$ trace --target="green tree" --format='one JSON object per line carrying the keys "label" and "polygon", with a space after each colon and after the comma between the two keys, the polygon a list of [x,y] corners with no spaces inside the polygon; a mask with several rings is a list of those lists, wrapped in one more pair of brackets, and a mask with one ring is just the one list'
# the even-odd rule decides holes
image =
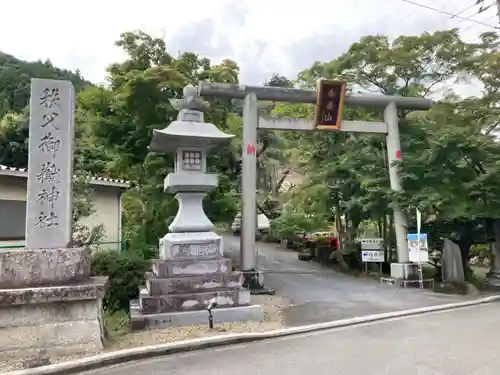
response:
{"label": "green tree", "polygon": [[83,220],[95,213],[95,207],[90,198],[94,191],[91,184],[91,177],[88,173],[77,171],[75,174],[73,181],[73,204],[72,208],[73,228],[73,234],[72,238],[74,247],[92,246],[100,241],[105,235],[105,227],[101,224],[89,227]]}
{"label": "green tree", "polygon": [[27,168],[28,162],[28,115],[26,110],[24,113],[7,113],[0,120],[0,165],[5,165],[10,167]]}
{"label": "green tree", "polygon": [[4,116],[7,112],[20,112],[28,105],[30,96],[30,84],[31,78],[38,78],[68,80],[74,84],[76,91],[80,91],[91,84],[84,79],[79,72],[73,72],[55,67],[49,60],[45,61],[29,62],[18,59],[10,55],[0,52],[0,118]]}
{"label": "green tree", "polygon": [[[109,88],[99,87],[90,88],[79,95],[79,112],[84,121],[81,155],[94,155],[104,152],[105,161],[99,164],[92,158],[92,164],[87,162],[87,168],[109,173],[132,182],[134,187],[124,197],[126,233],[130,239],[153,245],[166,230],[177,211],[177,202],[163,191],[163,179],[173,169],[173,155],[160,155],[148,151],[153,129],[163,128],[176,119],[177,114],[168,100],[181,97],[183,87],[188,84],[196,85],[201,80],[207,80],[230,83],[238,82],[238,66],[230,60],[225,60],[217,65],[211,65],[209,60],[187,52],[174,57],[167,52],[164,41],[139,31],[124,33],[117,43],[129,56],[124,62],[111,65],[108,70]],[[205,203],[207,211],[216,221],[218,215],[227,216],[227,211],[234,210],[235,203],[225,193],[231,190],[232,182],[223,177],[217,190],[211,194]],[[205,115],[205,121],[214,123],[223,130],[228,130],[227,118],[231,110],[231,101],[215,99],[210,101],[211,108]],[[217,151],[208,161],[212,170],[223,171],[230,167],[231,149]]]}
{"label": "green tree", "polygon": [[[310,207],[319,207],[335,213],[338,222],[340,216],[345,216],[348,227],[355,234],[363,219],[371,218],[390,231],[383,236],[394,244],[387,220],[391,221],[390,202],[395,199],[406,209],[410,220],[410,225],[414,225],[415,205],[420,208],[426,218],[426,228],[436,240],[435,246],[439,248],[442,238],[453,238],[461,247],[465,266],[471,244],[484,239],[484,222],[493,218],[498,209],[497,204],[498,190],[493,181],[497,174],[498,146],[491,134],[497,125],[495,76],[498,58],[495,47],[498,43],[496,34],[489,33],[482,36],[480,43],[470,44],[460,39],[457,29],[408,37],[398,37],[391,43],[386,36],[367,36],[351,46],[346,53],[329,62],[319,62],[299,74],[297,82],[304,87],[313,87],[318,78],[348,79],[350,92],[377,92],[390,95],[423,96],[436,95],[445,88],[448,94],[441,103],[429,111],[412,113],[400,110],[400,128],[402,139],[403,160],[402,165],[404,192],[397,195],[389,189],[384,139],[375,135],[347,134],[339,133],[296,136],[295,141],[308,157],[303,159],[307,183],[296,200]],[[482,97],[461,99],[452,93],[449,84],[466,81],[472,77],[480,81],[485,87]],[[381,113],[373,110],[347,109],[344,115],[344,119],[371,120],[382,120]],[[273,109],[279,115],[295,113],[300,117],[312,117],[310,106],[284,105]],[[322,203],[313,204],[312,199]]]}

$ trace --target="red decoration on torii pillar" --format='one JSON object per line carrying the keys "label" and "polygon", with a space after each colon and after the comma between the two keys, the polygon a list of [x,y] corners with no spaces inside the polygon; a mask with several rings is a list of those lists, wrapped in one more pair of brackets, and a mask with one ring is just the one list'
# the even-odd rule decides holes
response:
{"label": "red decoration on torii pillar", "polygon": [[401,151],[399,150],[397,150],[395,154],[395,158],[398,159],[402,158],[401,157]]}
{"label": "red decoration on torii pillar", "polygon": [[246,149],[247,155],[251,155],[255,156],[255,146],[254,146],[250,144],[248,144]]}

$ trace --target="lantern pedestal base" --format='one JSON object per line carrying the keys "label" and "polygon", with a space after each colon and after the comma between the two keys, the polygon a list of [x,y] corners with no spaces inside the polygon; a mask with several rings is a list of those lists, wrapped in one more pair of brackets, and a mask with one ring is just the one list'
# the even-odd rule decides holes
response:
{"label": "lantern pedestal base", "polygon": [[[215,303],[212,310],[215,322],[223,323],[232,321],[253,320],[262,321],[264,317],[261,306],[251,305],[250,291],[242,286],[243,277],[241,273],[232,271],[231,261],[220,256],[223,250],[219,246],[221,239],[214,232],[212,240],[214,246],[210,247],[210,253],[215,252],[215,256],[207,256],[208,251],[201,256],[194,256],[201,246],[205,246],[193,239],[188,243],[181,244],[186,247],[183,252],[179,252],[180,247],[176,240],[171,242],[169,246],[164,246],[164,250],[161,254],[165,257],[174,257],[174,260],[153,260],[152,272],[146,273],[146,286],[140,289],[139,300],[131,302],[131,319],[135,329],[155,328],[196,324],[203,324],[208,322],[208,313],[207,308]],[[206,233],[196,233],[202,237],[206,240]],[[184,234],[170,233],[171,236],[183,236]],[[186,238],[193,234],[186,233]],[[179,260],[175,258],[185,256]]]}
{"label": "lantern pedestal base", "polygon": [[[200,310],[180,312],[170,312],[154,314],[145,314],[141,312],[138,300],[131,302],[131,324],[133,330],[156,329],[162,329],[166,328],[193,325],[208,325],[208,312],[205,310]],[[245,306],[226,308],[214,308],[212,311],[214,324],[220,324],[247,321],[255,321],[259,322],[264,320],[264,312],[260,305]]]}
{"label": "lantern pedestal base", "polygon": [[187,232],[183,233],[168,233],[159,241],[159,256],[161,260],[192,259],[197,259],[201,260],[206,259],[211,259],[214,257],[223,257],[223,252],[222,237],[214,232],[195,232],[191,233]]}

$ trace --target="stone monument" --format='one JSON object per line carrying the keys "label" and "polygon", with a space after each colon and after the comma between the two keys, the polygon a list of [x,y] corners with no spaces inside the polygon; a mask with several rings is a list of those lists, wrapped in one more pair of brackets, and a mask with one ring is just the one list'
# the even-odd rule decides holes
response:
{"label": "stone monument", "polygon": [[204,111],[209,105],[197,95],[196,87],[188,86],[184,88],[184,99],[172,100],[172,105],[179,110],[178,119],[162,130],[154,130],[150,150],[154,152],[175,153],[175,170],[165,178],[164,189],[174,194],[179,204],[177,215],[169,227],[170,231],[159,242],[159,259],[153,262],[152,272],[146,273],[146,286],[140,290],[139,301],[131,302],[131,320],[134,328],[140,328],[198,324],[206,324],[208,320],[207,306],[212,303],[216,302],[216,307],[213,311],[213,318],[216,323],[245,320],[263,320],[263,312],[260,306],[250,304],[250,291],[242,287],[242,274],[232,271],[230,260],[223,257],[223,238],[212,231],[213,225],[204,212],[202,203],[206,193],[217,187],[218,179],[216,174],[207,173],[207,153],[225,143],[234,136],[220,131],[214,124],[204,122]]}
{"label": "stone monument", "polygon": [[104,290],[105,278],[91,278],[91,250],[82,248],[72,248],[72,190],[75,93],[72,83],[65,81],[33,79],[31,83],[29,156],[28,169],[26,225],[26,249],[0,250],[0,358],[32,356],[40,358],[45,356],[74,354],[78,352],[99,351],[103,345],[103,331],[101,301]]}
{"label": "stone monument", "polygon": [[490,250],[490,267],[489,271],[486,276],[486,280],[484,284],[484,288],[498,292],[500,289],[500,243],[494,239],[500,238],[500,220],[495,219],[490,223],[491,239],[489,244]]}
{"label": "stone monument", "polygon": [[460,248],[457,244],[452,241],[448,239],[444,239],[444,243],[441,260],[442,264],[442,276],[443,282],[465,282],[465,277]]}

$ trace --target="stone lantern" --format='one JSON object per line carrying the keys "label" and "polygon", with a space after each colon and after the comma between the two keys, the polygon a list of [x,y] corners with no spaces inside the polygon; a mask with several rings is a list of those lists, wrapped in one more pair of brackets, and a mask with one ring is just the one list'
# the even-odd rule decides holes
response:
{"label": "stone lantern", "polygon": [[[222,237],[212,231],[213,225],[205,213],[203,207],[203,199],[208,192],[217,187],[218,179],[216,174],[207,173],[207,153],[227,142],[233,135],[224,133],[211,123],[205,123],[203,111],[208,108],[208,104],[197,95],[197,89],[188,85],[184,90],[184,99],[170,101],[179,112],[178,118],[164,129],[154,131],[150,147],[151,151],[161,153],[175,153],[175,165],[174,172],[167,175],[164,182],[164,190],[174,194],[179,206],[177,214],[169,227],[169,231],[159,242],[159,259],[153,261],[152,272],[146,273],[146,286],[140,290],[139,302],[131,302],[131,314],[133,325],[137,328],[148,326],[166,326],[207,323],[207,307],[215,302],[214,318],[216,322],[248,320],[259,320],[263,318],[262,307],[250,304],[250,292],[242,286],[242,275],[237,272],[232,272],[231,261],[223,256],[223,244]],[[164,318],[158,319],[160,313]]]}

